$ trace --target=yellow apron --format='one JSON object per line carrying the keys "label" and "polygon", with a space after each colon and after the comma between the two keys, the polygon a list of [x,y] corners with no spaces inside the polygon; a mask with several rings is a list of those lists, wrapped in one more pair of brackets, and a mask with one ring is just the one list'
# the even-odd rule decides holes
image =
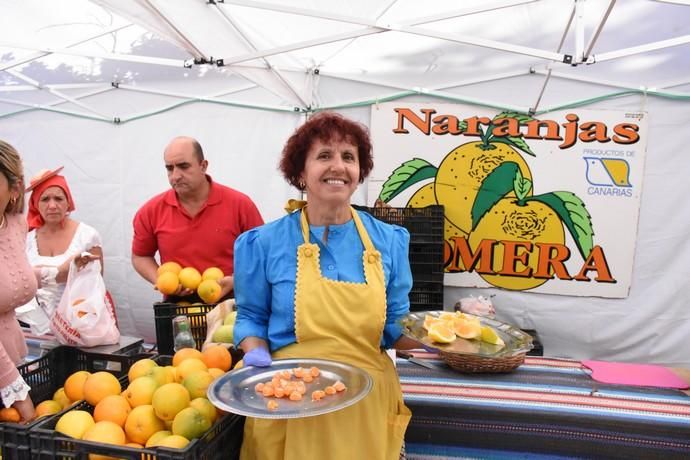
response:
{"label": "yellow apron", "polygon": [[356,212],[351,211],[357,229],[365,249],[363,255],[365,283],[342,282],[325,278],[321,274],[319,262],[320,247],[309,242],[309,230],[306,213],[301,210],[301,224],[304,242],[297,250],[297,276],[295,296],[295,326],[297,342],[274,352],[273,358],[316,358],[342,361],[366,370],[373,378],[373,388],[367,397],[350,407],[324,415],[290,420],[247,419],[240,459],[275,460],[342,459],[399,459],[405,431],[410,418],[410,412],[404,404],[398,376],[391,360],[379,347],[386,318],[386,295],[381,255],[374,247]]}

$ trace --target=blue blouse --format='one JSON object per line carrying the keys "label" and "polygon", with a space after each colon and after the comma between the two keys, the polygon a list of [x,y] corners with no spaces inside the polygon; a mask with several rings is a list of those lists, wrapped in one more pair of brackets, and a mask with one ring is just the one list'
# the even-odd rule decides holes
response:
{"label": "blue blouse", "polygon": [[[303,243],[299,211],[244,233],[236,240],[234,248],[234,291],[238,311],[234,331],[234,340],[236,347],[245,337],[254,336],[266,340],[272,352],[296,342],[294,310],[295,286],[297,262],[297,247]],[[405,228],[381,222],[365,212],[357,212],[373,244],[382,255],[387,301],[387,313],[381,346],[389,348],[402,336],[399,321],[409,312],[409,292],[412,286],[412,277],[408,257],[409,233]],[[341,225],[330,225],[327,246],[321,241],[325,227],[310,226],[310,242],[320,246],[320,265],[323,276],[337,281],[365,282],[362,258],[364,248],[353,220]]]}

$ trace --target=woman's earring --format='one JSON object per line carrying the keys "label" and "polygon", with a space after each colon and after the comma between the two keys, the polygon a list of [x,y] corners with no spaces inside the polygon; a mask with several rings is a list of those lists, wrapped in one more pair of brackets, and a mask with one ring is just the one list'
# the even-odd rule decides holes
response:
{"label": "woman's earring", "polygon": [[300,189],[304,190],[306,186],[305,182],[304,181],[300,181],[299,184]]}

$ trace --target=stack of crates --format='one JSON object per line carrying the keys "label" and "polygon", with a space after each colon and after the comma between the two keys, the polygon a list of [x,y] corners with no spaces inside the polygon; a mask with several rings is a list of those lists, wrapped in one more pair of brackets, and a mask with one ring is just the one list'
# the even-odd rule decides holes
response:
{"label": "stack of crates", "polygon": [[[30,432],[30,448],[31,460],[60,460],[96,458],[115,458],[125,460],[212,460],[220,458],[230,460],[237,460],[239,457],[245,417],[234,414],[226,414],[217,420],[201,437],[193,439],[188,445],[180,449],[174,449],[159,447],[140,448],[91,442],[72,438],[55,431],[59,415],[41,419]],[[85,401],[80,401],[70,408],[69,411],[85,411],[93,414],[94,407]],[[152,358],[161,366],[171,365],[172,356],[158,356]],[[126,371],[120,380],[123,389],[129,385]]]}
{"label": "stack of crates", "polygon": [[[51,350],[41,357],[17,367],[19,372],[31,389],[30,395],[34,404],[47,400],[52,399],[53,395],[63,384],[69,375],[76,371],[85,370],[91,372],[105,370],[120,378],[126,375],[129,368],[138,357],[121,354],[110,354],[86,352],[76,348],[64,346],[60,346]],[[0,454],[3,460],[34,460],[30,450],[30,432],[43,418],[26,424],[9,423],[0,423]]]}
{"label": "stack of crates", "polygon": [[406,228],[410,234],[409,258],[413,279],[413,285],[410,295],[410,311],[436,310],[443,309],[444,249],[444,207],[439,204],[422,208],[370,207],[354,206],[357,210],[365,211],[381,221]]}

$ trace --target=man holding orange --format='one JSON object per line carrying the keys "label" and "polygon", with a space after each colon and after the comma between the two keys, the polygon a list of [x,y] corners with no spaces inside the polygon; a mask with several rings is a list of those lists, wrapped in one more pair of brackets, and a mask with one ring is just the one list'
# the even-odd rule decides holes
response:
{"label": "man holding orange", "polygon": [[[256,206],[247,195],[215,182],[206,173],[208,162],[198,141],[189,137],[175,137],[164,150],[164,160],[171,189],[152,198],[138,210],[133,220],[132,265],[143,278],[155,285],[157,278],[159,265],[154,256],[158,252],[161,264],[174,261],[183,267],[193,267],[202,272],[210,267],[219,267],[225,276],[218,281],[221,286],[221,298],[226,297],[233,289],[233,256],[235,239],[243,232],[263,224],[263,220]],[[180,285],[174,294],[181,296],[192,294],[192,290]]]}

